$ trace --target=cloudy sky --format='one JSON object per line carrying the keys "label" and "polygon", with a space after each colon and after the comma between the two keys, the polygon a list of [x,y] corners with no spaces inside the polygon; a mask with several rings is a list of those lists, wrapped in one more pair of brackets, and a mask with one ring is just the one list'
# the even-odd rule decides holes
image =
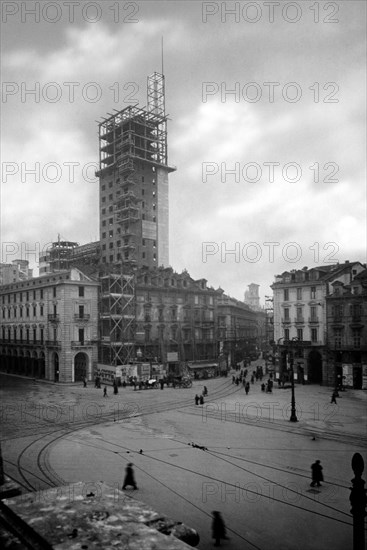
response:
{"label": "cloudy sky", "polygon": [[194,278],[206,277],[209,283],[240,299],[249,282],[259,283],[261,296],[269,294],[274,275],[286,270],[348,259],[366,262],[366,118],[365,59],[366,5],[361,1],[319,2],[206,2],[194,1],[80,2],[2,2],[2,149],[1,222],[2,262],[24,257],[35,267],[35,252],[60,237],[81,243],[98,240],[98,183],[93,173],[98,157],[97,120],[136,101],[146,106],[146,77],[161,68],[161,37],[164,36],[164,69],[166,80],[166,109],[169,116],[169,162],[178,168],[170,177],[170,263],[177,272],[186,268]]}

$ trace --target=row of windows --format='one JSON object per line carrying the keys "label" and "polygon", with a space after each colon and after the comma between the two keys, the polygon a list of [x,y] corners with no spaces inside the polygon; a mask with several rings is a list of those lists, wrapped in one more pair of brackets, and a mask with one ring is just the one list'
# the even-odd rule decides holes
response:
{"label": "row of windows", "polygon": [[[2,337],[3,341],[23,343],[37,343],[44,344],[44,329],[40,328],[26,329],[14,327],[12,331],[9,327],[8,329],[2,328]],[[85,339],[85,330],[82,328],[78,330],[78,342],[84,345]],[[53,337],[53,341],[57,341],[57,330],[56,328],[50,331],[49,331]]]}
{"label": "row of windows", "polygon": [[[361,344],[361,337],[362,333],[361,329],[352,329],[350,332],[353,347],[359,348]],[[343,329],[334,329],[334,347],[337,349],[342,347],[343,345]]]}
{"label": "row of windows", "polygon": [[[35,290],[29,291],[13,293],[7,295],[7,301],[5,295],[2,296],[2,304],[14,302],[12,303],[21,303],[24,301],[29,303],[30,299],[35,300],[39,299],[40,300],[44,299],[44,289]],[[79,285],[78,289],[78,293],[79,297],[84,297],[84,287]],[[52,297],[55,298],[57,297],[57,286],[52,287]],[[12,296],[14,298],[11,300]]]}
{"label": "row of windows", "polygon": [[[36,329],[38,328],[28,329],[30,328],[25,329],[21,328],[17,329],[15,326],[12,332],[10,328],[6,329],[2,327],[2,339],[9,341],[7,342],[16,341],[30,343],[31,341],[35,342],[40,341],[40,343],[44,343],[44,329],[42,328]],[[53,329],[53,334],[57,334],[57,329]]]}
{"label": "row of windows", "polygon": [[[194,310],[194,314],[193,317],[190,310],[185,309],[184,312],[183,321],[190,321],[192,318],[196,321],[214,321],[214,313],[212,310],[204,311],[197,309]],[[170,315],[170,320],[175,321],[178,319],[177,310],[171,310]],[[154,318],[149,312],[145,312],[144,318],[145,322],[151,322]],[[162,309],[158,309],[158,321],[161,322],[165,320],[164,314]]]}
{"label": "row of windows", "polygon": [[[156,241],[154,240],[146,239],[142,239],[142,246],[147,246],[147,241],[152,244],[153,249],[156,248]],[[132,241],[131,243],[128,237],[123,239],[123,244],[125,245],[134,244]],[[116,243],[117,248],[120,248],[122,244],[122,240],[118,240]],[[113,249],[114,247],[114,243],[110,241],[109,245],[109,249]],[[105,243],[102,246],[102,250],[106,250],[107,247]]]}
{"label": "row of windows", "polygon": [[[318,329],[316,328],[311,328],[311,342],[318,342]],[[297,329],[297,337],[298,341],[303,341],[304,338],[303,329]],[[290,340],[290,329],[284,329],[284,340]]]}
{"label": "row of windows", "polygon": [[[310,321],[316,321],[318,320],[317,313],[317,306],[311,306],[310,309]],[[296,307],[296,321],[299,320],[299,321],[303,320],[303,307]],[[290,320],[290,308],[284,308],[284,320]]]}
{"label": "row of windows", "polygon": [[[17,311],[19,311],[19,318],[24,318],[22,317],[30,318],[32,312],[33,318],[37,317],[37,305],[31,306],[27,306],[26,305],[24,309],[23,306],[19,306],[19,308],[13,307],[7,308],[9,309],[4,308],[2,314],[2,319],[9,318],[17,318]],[[85,310],[84,305],[79,305],[78,308],[78,314],[77,314],[79,318],[85,318]],[[39,316],[42,317],[44,316],[44,307],[41,303],[39,306]],[[53,312],[48,314],[53,316],[57,316],[58,312],[57,311],[57,306],[55,303],[53,306]],[[13,315],[10,314],[13,310]],[[8,312],[6,316],[6,311]]]}
{"label": "row of windows", "polygon": [[[335,317],[343,317],[343,315],[348,315],[348,308],[347,304],[344,308],[344,305],[340,304],[336,305],[331,307],[331,314]],[[362,315],[363,311],[362,304],[349,304],[349,315],[353,317],[359,317]]]}
{"label": "row of windows", "polygon": [[[114,199],[114,194],[112,193],[107,194],[109,195],[102,195],[101,197],[101,201],[102,203],[106,203],[107,197],[109,202],[112,202]],[[121,192],[121,190],[117,190],[116,193],[116,198],[120,198],[121,193],[122,195],[127,194],[129,190],[129,186],[125,186],[122,191],[122,193]],[[155,178],[153,178],[151,182],[153,186],[156,186],[156,182]],[[141,179],[142,183],[146,183],[145,182],[144,176],[141,176]],[[105,191],[106,188],[105,185],[102,185],[102,191]],[[156,192],[154,190],[153,192],[153,196],[155,196]],[[146,193],[142,193],[143,196]]]}
{"label": "row of windows", "polygon": [[[37,306],[33,304],[32,308],[31,306],[25,306],[23,309],[23,306],[19,306],[19,308],[13,307],[15,308],[7,308],[9,309],[4,308],[2,314],[3,319],[5,319],[6,317],[6,311],[8,312],[7,314],[7,318],[12,318],[10,317],[17,318],[17,311],[19,311],[19,318],[23,318],[23,314],[25,315],[24,316],[29,318],[31,315],[31,311],[33,315],[33,317],[37,317]],[[40,304],[39,309],[39,316],[43,317],[44,313],[44,306]],[[56,313],[56,305],[54,305],[54,310]],[[12,310],[13,312],[13,317],[11,314]]]}
{"label": "row of windows", "polygon": [[[316,299],[316,295],[317,291],[315,286],[309,288],[301,288],[303,287],[296,288],[296,299],[299,300],[306,299],[307,293],[309,290],[309,298],[312,299]],[[284,290],[283,288],[284,296],[284,301],[289,301],[290,292],[290,289],[286,288]]]}
{"label": "row of windows", "polygon": [[[183,341],[188,341],[193,338],[196,340],[214,340],[214,333],[212,329],[194,329],[192,332],[191,329],[182,329],[182,337]],[[169,331],[163,326],[158,327],[158,338],[164,339],[168,332],[170,339],[177,341],[178,332],[176,327],[170,327]],[[145,327],[144,330],[145,337],[145,341],[150,341],[152,336],[152,332],[150,327]]]}
{"label": "row of windows", "polygon": [[[145,167],[142,163],[136,162],[135,163],[136,168],[144,169]],[[113,188],[114,183],[111,179],[108,183],[108,187],[109,189]],[[101,189],[103,191],[107,190],[106,189],[106,184],[102,184]],[[144,183],[145,183],[145,176],[142,175],[141,178],[141,182]],[[115,182],[117,184],[121,183],[120,182],[120,178],[117,178]],[[153,173],[155,173],[157,168],[153,167],[151,169]],[[153,178],[153,182],[155,183],[155,178]],[[141,163],[141,167],[140,165]]]}
{"label": "row of windows", "polygon": [[[107,262],[111,263],[115,262],[113,261],[129,260],[134,259],[127,250],[123,255],[121,253],[117,253],[116,258],[116,260],[115,260],[114,255],[110,255],[109,257],[106,256],[102,256],[102,262],[107,263]],[[153,261],[156,262],[157,258],[156,253],[154,253],[153,256]],[[142,259],[146,259],[146,253],[142,251]]]}

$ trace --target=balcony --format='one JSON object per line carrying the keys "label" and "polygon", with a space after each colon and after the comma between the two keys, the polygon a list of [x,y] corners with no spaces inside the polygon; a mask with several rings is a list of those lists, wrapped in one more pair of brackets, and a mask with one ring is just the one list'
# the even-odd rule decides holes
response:
{"label": "balcony", "polygon": [[352,323],[360,323],[361,321],[361,314],[353,314],[352,317]]}
{"label": "balcony", "polygon": [[48,314],[48,321],[53,322],[60,322],[60,319],[58,314]]}
{"label": "balcony", "polygon": [[79,322],[84,321],[89,321],[90,319],[90,314],[81,314],[77,313],[75,314],[74,315],[74,320]]}
{"label": "balcony", "polygon": [[289,318],[282,318],[281,322],[282,322],[283,325],[290,325],[291,323],[291,319]]}
{"label": "balcony", "polygon": [[74,348],[84,348],[89,347],[93,345],[93,342],[90,340],[85,340],[83,341],[71,341],[71,347]]}
{"label": "balcony", "polygon": [[309,324],[318,324],[319,322],[319,318],[316,316],[312,316],[314,317],[309,317],[308,320]]}
{"label": "balcony", "polygon": [[305,323],[305,319],[302,317],[296,317],[294,320],[295,324],[303,324]]}
{"label": "balcony", "polygon": [[61,342],[56,340],[46,340],[45,343],[46,347],[55,348],[60,349],[61,347]]}

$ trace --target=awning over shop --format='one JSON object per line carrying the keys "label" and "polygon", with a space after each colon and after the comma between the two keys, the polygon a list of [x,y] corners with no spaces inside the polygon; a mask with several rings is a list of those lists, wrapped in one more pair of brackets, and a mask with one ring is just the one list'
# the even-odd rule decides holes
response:
{"label": "awning over shop", "polygon": [[200,369],[217,368],[219,367],[218,363],[189,363],[188,362],[187,367],[194,370]]}

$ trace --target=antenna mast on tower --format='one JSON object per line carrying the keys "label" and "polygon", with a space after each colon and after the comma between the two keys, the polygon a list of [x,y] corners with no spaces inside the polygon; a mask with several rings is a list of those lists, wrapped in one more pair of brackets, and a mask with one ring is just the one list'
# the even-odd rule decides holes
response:
{"label": "antenna mast on tower", "polygon": [[163,44],[163,38],[162,36],[161,45],[161,63],[162,71],[161,73],[155,72],[148,77],[147,84],[147,98],[148,112],[165,117],[165,79],[163,71],[164,71]]}

